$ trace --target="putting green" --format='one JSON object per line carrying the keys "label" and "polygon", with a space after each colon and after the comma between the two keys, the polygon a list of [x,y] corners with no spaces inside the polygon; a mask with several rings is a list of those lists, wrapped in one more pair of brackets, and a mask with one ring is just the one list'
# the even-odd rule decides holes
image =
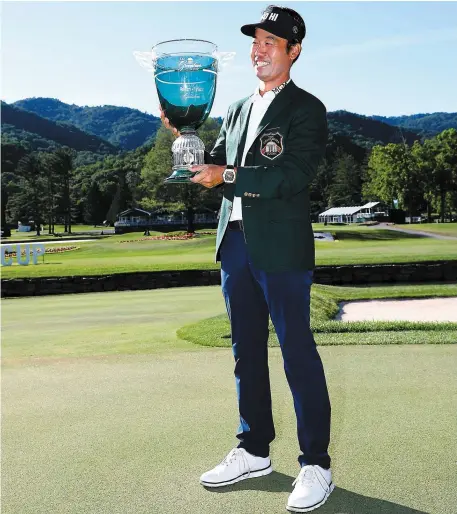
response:
{"label": "putting green", "polygon": [[150,291],[100,293],[2,300],[2,322],[3,338],[2,353],[4,364],[8,366],[25,359],[81,357],[89,357],[120,354],[156,353],[160,351],[181,349],[198,350],[196,346],[177,338],[176,332],[182,325],[221,313],[225,307],[219,286],[210,287],[169,289]]}
{"label": "putting green", "polygon": [[[219,313],[223,301],[218,287],[81,295],[3,301],[4,336],[3,399],[3,514],[79,513],[153,513],[232,514],[285,512],[284,507],[298,468],[294,412],[278,348],[269,349],[276,439],[272,446],[272,459],[276,472],[262,479],[254,479],[216,491],[207,491],[198,484],[198,475],[218,462],[236,441],[234,435],[237,424],[233,360],[229,349],[197,347],[176,338],[175,331],[183,324]],[[319,348],[325,366],[333,410],[331,452],[336,490],[318,513],[376,514],[453,513],[456,494],[454,457],[456,451],[455,398],[457,391],[456,367],[457,349],[455,345],[411,345],[403,346],[331,346]]]}
{"label": "putting green", "polygon": [[[378,286],[364,287],[328,286],[315,284],[312,289],[311,300],[311,325],[317,345],[378,344],[453,344],[457,342],[457,323],[442,323],[393,321],[377,321],[349,322],[333,321],[339,310],[338,303],[344,301],[381,299],[457,297],[457,284],[434,284]],[[177,332],[179,337],[197,345],[227,347],[231,346],[230,323],[224,309],[223,313],[181,327]],[[269,346],[280,346],[273,326],[270,321]],[[401,309],[401,302],[397,308]]]}

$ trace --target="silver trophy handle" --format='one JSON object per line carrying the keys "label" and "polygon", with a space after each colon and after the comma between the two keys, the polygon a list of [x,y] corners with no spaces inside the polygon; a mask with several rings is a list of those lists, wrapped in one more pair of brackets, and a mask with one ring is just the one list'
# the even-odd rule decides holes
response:
{"label": "silver trophy handle", "polygon": [[143,67],[147,71],[153,73],[155,72],[155,61],[156,61],[154,53],[150,51],[149,52],[137,51],[133,52],[135,58],[142,68]]}

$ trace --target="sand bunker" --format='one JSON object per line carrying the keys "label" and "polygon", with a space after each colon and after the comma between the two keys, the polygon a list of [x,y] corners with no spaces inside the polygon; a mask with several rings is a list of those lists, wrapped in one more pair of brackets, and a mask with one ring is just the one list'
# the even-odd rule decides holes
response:
{"label": "sand bunker", "polygon": [[457,298],[432,298],[433,299],[393,300],[372,300],[366,301],[344,302],[340,303],[340,311],[335,319],[343,321],[408,321],[431,322],[457,322]]}

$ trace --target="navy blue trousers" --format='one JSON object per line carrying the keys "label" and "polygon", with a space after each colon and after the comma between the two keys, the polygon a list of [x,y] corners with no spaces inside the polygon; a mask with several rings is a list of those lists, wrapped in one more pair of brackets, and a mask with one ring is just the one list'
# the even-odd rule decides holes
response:
{"label": "navy blue trousers", "polygon": [[330,468],[328,450],[330,435],[330,402],[322,363],[310,327],[310,291],[312,283],[312,271],[291,271],[271,273],[256,269],[252,264],[248,255],[243,232],[227,229],[221,247],[222,289],[231,325],[232,345],[235,362],[235,376],[240,418],[240,424],[237,434],[240,446],[253,455],[264,457],[269,455],[270,443],[275,439],[268,365],[268,325],[270,316],[274,325],[282,351],[285,372],[292,394],[297,420],[298,441],[301,452],[298,458],[300,465],[317,464],[324,468]]}

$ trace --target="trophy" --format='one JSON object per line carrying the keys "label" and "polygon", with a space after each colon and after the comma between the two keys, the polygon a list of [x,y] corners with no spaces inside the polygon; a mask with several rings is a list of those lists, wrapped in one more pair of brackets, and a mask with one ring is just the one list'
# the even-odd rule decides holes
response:
{"label": "trophy", "polygon": [[165,116],[176,129],[180,132],[180,136],[172,144],[173,162],[172,174],[166,179],[164,183],[191,183],[190,178],[195,174],[188,169],[193,165],[204,164],[204,144],[197,135],[196,130],[202,125],[209,115],[215,97],[217,80],[220,63],[230,60],[235,54],[231,53],[218,53],[216,45],[208,41],[193,39],[182,39],[162,42],[155,45],[151,53],[139,52],[134,52],[135,56],[141,65],[153,72],[160,104]]}

